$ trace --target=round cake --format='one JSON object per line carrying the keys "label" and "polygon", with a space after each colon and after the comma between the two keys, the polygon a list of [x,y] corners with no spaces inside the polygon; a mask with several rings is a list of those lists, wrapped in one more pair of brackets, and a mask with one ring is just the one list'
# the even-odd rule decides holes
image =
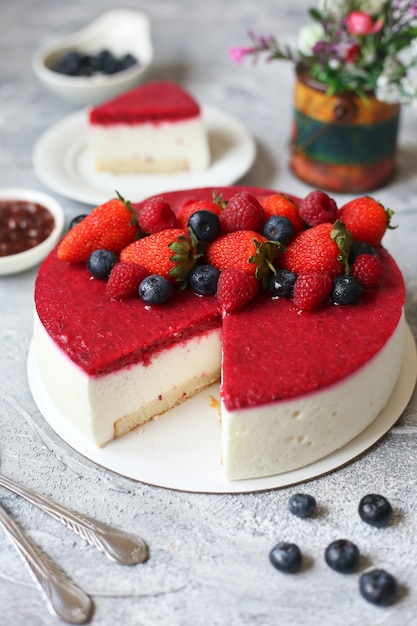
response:
{"label": "round cake", "polygon": [[[35,289],[34,353],[45,389],[62,417],[83,439],[99,447],[143,424],[220,380],[221,446],[217,456],[229,481],[278,474],[311,464],[344,446],[369,426],[388,402],[398,378],[404,354],[404,284],[400,270],[381,243],[359,241],[355,222],[351,220],[351,230],[340,230],[351,218],[352,211],[339,206],[336,220],[313,225],[303,220],[300,200],[272,190],[249,187],[197,189],[165,193],[132,206],[119,197],[93,210],[88,217],[72,228],[39,268]],[[169,297],[157,303],[146,300],[137,284],[131,293],[114,290],[116,268],[138,269],[139,285],[166,272],[165,281],[170,284]],[[221,230],[208,242],[190,230],[190,215],[213,213]],[[104,279],[93,274],[87,257],[95,250],[112,250],[115,260]],[[206,266],[217,269],[216,291],[197,293],[189,276]],[[264,229],[274,214],[292,222],[291,238],[283,244]],[[335,282],[347,282],[346,277],[361,285],[359,296],[353,302],[339,303],[335,294]],[[112,228],[119,233],[123,210],[129,218],[129,238],[113,237]],[[284,294],[277,279],[285,272],[294,274],[292,288]],[[185,277],[179,273],[177,259],[184,256],[184,244],[189,265]],[[356,247],[361,263],[353,261],[352,251]],[[163,248],[163,264],[154,242]],[[321,253],[322,240],[330,258]],[[348,250],[338,239],[341,231]],[[131,216],[137,216],[137,226],[132,225]],[[89,243],[82,253],[82,239]],[[176,234],[170,244],[167,234]],[[314,234],[314,248],[308,249]],[[236,275],[243,279],[235,285]]]}

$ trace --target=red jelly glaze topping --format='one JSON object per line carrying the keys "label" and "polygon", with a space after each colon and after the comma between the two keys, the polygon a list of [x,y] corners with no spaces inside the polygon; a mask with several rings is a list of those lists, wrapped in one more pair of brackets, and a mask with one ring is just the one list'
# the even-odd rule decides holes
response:
{"label": "red jelly glaze topping", "polygon": [[200,108],[196,101],[184,90],[173,82],[159,82],[155,81],[143,85],[92,109],[89,118],[91,124],[107,125],[120,123],[127,124],[134,124],[147,122],[176,121],[197,117],[200,112]]}
{"label": "red jelly glaze topping", "polygon": [[[312,312],[300,312],[290,300],[273,300],[266,291],[252,307],[227,316],[223,320],[222,339],[224,347],[223,364],[223,400],[229,410],[272,402],[310,392],[338,382],[362,366],[383,347],[397,326],[405,299],[405,289],[401,273],[392,257],[381,247],[379,251],[385,267],[385,281],[381,289],[366,293],[359,304],[340,306],[329,305]],[[215,298],[197,296],[190,290],[177,293],[167,304],[148,308],[138,297],[119,302],[109,300],[105,293],[105,282],[92,279],[83,265],[72,265],[59,261],[53,251],[42,265],[36,281],[35,300],[38,315],[52,338],[89,375],[98,376],[138,362],[149,363],[154,352],[213,328],[220,327],[221,322]],[[211,199],[213,189],[205,188],[160,194],[178,212],[185,202],[194,199]],[[276,192],[259,188],[229,187],[214,189],[226,200],[238,191],[246,190],[259,198]],[[284,363],[292,363],[288,371]]]}
{"label": "red jelly glaze topping", "polygon": [[0,256],[7,256],[19,253],[32,248],[36,246],[46,239],[52,232],[55,224],[55,220],[53,216],[47,208],[37,203],[28,201],[11,199],[0,201]]}

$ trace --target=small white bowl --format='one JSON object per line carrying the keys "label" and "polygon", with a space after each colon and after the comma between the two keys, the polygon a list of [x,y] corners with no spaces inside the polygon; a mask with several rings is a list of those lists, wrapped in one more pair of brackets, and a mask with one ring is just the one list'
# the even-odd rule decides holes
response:
{"label": "small white bowl", "polygon": [[[141,12],[125,9],[107,11],[85,28],[42,47],[34,56],[32,64],[35,74],[50,90],[62,97],[79,104],[97,104],[135,87],[144,76],[153,59],[153,50],[149,17]],[[65,53],[75,50],[89,54],[95,54],[106,48],[117,57],[130,53],[138,59],[139,63],[123,71],[109,75],[98,74],[88,77],[67,76],[51,69]]]}
{"label": "small white bowl", "polygon": [[40,263],[54,247],[60,238],[62,233],[65,221],[65,217],[63,208],[55,199],[48,195],[38,191],[20,188],[2,188],[0,191],[0,201],[11,200],[34,202],[43,206],[53,215],[55,222],[53,230],[48,237],[36,246],[27,250],[14,254],[6,256],[0,256],[0,275],[9,275],[24,271]]}

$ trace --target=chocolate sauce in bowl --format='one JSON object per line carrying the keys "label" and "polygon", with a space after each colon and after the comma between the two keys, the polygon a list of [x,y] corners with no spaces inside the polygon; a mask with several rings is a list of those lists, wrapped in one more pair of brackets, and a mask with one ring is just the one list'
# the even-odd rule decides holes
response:
{"label": "chocolate sauce in bowl", "polygon": [[24,200],[10,200],[0,200],[0,257],[16,254],[32,248],[36,246],[46,239],[51,233],[55,225],[55,221],[54,217],[48,209],[42,205],[37,203]]}

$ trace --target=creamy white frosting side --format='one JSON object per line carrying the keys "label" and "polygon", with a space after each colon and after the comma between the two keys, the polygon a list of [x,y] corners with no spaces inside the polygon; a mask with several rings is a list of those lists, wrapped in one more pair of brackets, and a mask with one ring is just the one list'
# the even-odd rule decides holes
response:
{"label": "creamy white frosting side", "polygon": [[85,441],[101,447],[115,436],[128,430],[123,423],[124,418],[130,428],[141,425],[156,415],[160,414],[218,380],[220,373],[220,329],[209,330],[202,336],[190,339],[158,353],[147,366],[140,364],[126,367],[116,372],[97,377],[90,377],[67,356],[51,338],[35,313],[33,339],[34,348],[43,383],[52,402],[62,417]]}
{"label": "creamy white frosting side", "polygon": [[341,382],[314,393],[289,401],[281,401],[265,406],[230,412],[222,404],[222,451],[224,468],[228,479],[235,480],[273,475],[305,466],[326,456],[344,446],[369,426],[388,402],[398,378],[404,354],[405,330],[405,320],[403,315],[394,333],[380,352],[364,366]]}
{"label": "creamy white frosting side", "polygon": [[202,117],[197,117],[189,120],[174,122],[146,123],[135,125],[117,124],[99,126],[90,124],[88,134],[89,142],[96,170],[157,172],[186,170],[193,171],[200,171],[206,169],[210,162],[210,153],[206,129]]}

